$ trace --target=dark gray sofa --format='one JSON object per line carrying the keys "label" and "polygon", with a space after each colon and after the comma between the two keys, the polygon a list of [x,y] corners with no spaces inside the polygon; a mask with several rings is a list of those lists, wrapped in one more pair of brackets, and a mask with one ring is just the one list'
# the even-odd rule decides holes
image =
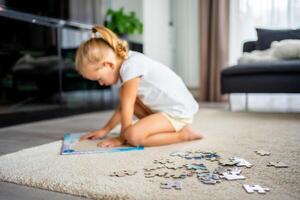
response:
{"label": "dark gray sofa", "polygon": [[[300,93],[300,59],[296,60],[284,60],[265,63],[241,64],[228,67],[221,71],[221,94],[240,93],[246,93],[246,110],[247,108],[247,94],[250,93]],[[266,49],[266,47],[260,48],[256,41],[244,42],[243,49],[244,52],[250,52],[256,49]],[[268,36],[269,46],[272,41]],[[298,37],[298,33],[295,35]]]}

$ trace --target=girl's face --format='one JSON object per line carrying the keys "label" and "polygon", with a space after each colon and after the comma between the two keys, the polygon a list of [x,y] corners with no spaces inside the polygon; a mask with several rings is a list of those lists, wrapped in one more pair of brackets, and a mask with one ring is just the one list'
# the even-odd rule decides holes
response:
{"label": "girl's face", "polygon": [[97,63],[87,63],[84,68],[81,72],[81,75],[85,78],[93,81],[97,81],[102,87],[102,85],[106,86],[116,84],[119,78],[119,71],[121,64],[118,59],[114,58],[110,59],[112,58],[107,57],[106,59]]}
{"label": "girl's face", "polygon": [[94,64],[87,64],[81,74],[83,77],[92,81],[99,81],[97,82],[101,85],[105,85],[106,86],[116,84],[119,78],[119,75],[117,71],[116,72],[116,68],[112,63],[108,62],[104,61],[106,62],[101,62]]}

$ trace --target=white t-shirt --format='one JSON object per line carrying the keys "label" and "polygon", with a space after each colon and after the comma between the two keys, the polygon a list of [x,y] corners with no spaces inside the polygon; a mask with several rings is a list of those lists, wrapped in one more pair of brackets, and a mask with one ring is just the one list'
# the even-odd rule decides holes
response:
{"label": "white t-shirt", "polygon": [[154,112],[164,112],[174,117],[183,118],[192,118],[199,108],[198,104],[193,97],[186,87],[182,79],[169,68],[166,66],[147,57],[143,54],[138,52],[133,51],[129,51],[128,59],[124,61],[120,69],[120,73],[122,84],[127,81],[137,77],[141,78],[137,93],[140,100]]}

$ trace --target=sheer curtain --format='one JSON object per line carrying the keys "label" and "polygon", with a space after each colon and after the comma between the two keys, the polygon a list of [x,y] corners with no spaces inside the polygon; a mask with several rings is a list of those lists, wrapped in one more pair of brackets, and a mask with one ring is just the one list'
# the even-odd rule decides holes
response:
{"label": "sheer curtain", "polygon": [[242,53],[242,46],[243,42],[257,39],[255,29],[255,27],[274,29],[279,29],[300,28],[300,0],[230,0],[230,5],[230,64],[236,64],[238,58]]}
{"label": "sheer curtain", "polygon": [[[271,29],[289,29],[300,28],[300,0],[230,0],[230,43],[229,64],[232,65],[237,63],[237,59],[242,55],[242,44],[246,41],[256,40],[257,38],[255,28],[257,27]],[[249,94],[249,110],[267,111],[298,112],[300,111],[300,94]],[[244,109],[245,98],[244,94],[232,94],[230,97],[232,104],[232,109],[235,110]]]}

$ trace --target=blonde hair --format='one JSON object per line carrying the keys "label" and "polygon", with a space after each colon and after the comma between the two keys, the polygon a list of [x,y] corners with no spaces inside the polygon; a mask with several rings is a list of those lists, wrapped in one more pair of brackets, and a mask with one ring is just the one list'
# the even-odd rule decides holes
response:
{"label": "blonde hair", "polygon": [[96,26],[92,28],[92,34],[95,36],[82,43],[77,50],[76,55],[75,62],[75,66],[76,70],[80,71],[84,66],[84,63],[88,62],[89,63],[95,63],[100,61],[103,59],[105,51],[107,48],[111,48],[116,54],[119,58],[123,59],[127,59],[128,55],[128,45],[126,41],[120,39],[117,35],[107,28],[106,28],[102,26]]}

